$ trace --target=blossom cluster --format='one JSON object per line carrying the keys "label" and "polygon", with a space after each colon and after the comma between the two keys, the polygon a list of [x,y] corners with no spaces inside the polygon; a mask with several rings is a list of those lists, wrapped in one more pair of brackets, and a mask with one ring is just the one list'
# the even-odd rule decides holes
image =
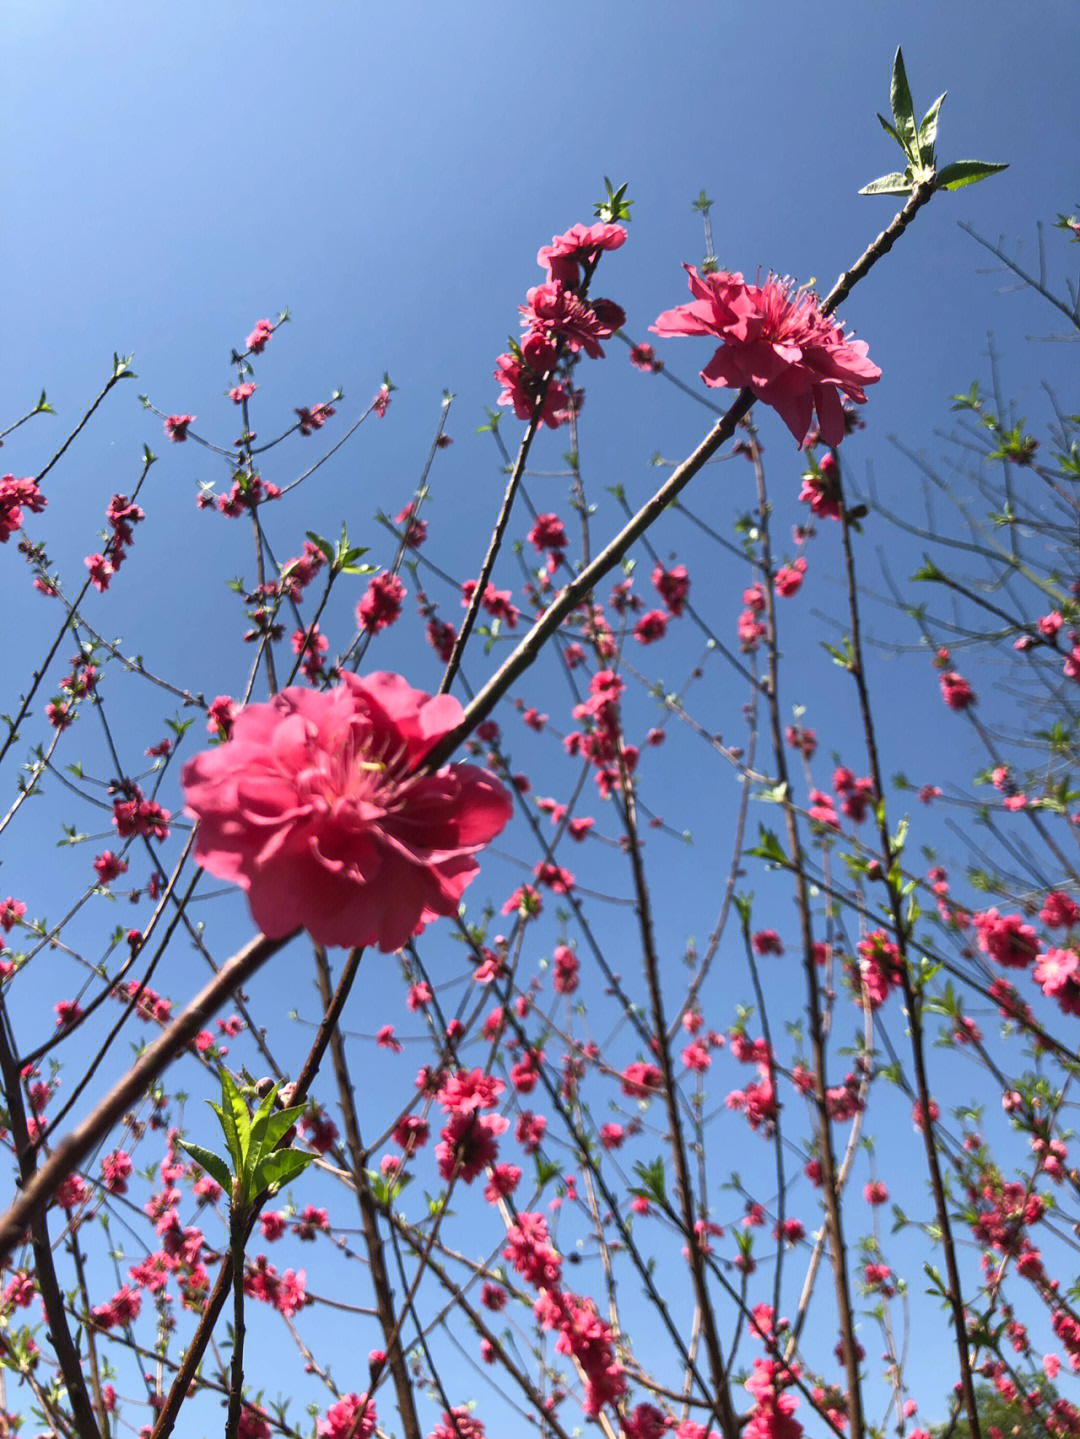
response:
{"label": "blossom cluster", "polygon": [[143,509],[123,495],[114,494],[105,512],[111,530],[104,551],[88,556],[85,561],[93,584],[101,592],[106,591],[112,578],[120,568],[133,541],[132,526],[145,518]]}
{"label": "blossom cluster", "polygon": [[618,224],[598,223],[591,226],[578,225],[540,249],[536,260],[547,272],[547,281],[527,291],[527,303],[521,307],[523,339],[497,358],[494,375],[502,387],[497,404],[512,406],[517,419],[531,421],[539,403],[539,421],[554,429],[563,424],[581,407],[584,394],[554,377],[561,354],[583,352],[593,359],[604,355],[600,342],[613,334],[625,321],[624,311],[611,300],[587,298],[588,284],[601,253],[619,248],[626,241],[626,230]]}
{"label": "blossom cluster", "polygon": [[17,478],[12,474],[6,474],[0,480],[0,543],[4,543],[21,527],[24,509],[36,513],[41,513],[47,505],[47,500],[41,493],[35,480],[31,477]]}

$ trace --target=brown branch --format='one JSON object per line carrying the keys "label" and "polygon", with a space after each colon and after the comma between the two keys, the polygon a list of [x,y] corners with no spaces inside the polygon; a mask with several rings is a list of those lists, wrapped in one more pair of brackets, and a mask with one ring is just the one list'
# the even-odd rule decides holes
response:
{"label": "brown branch", "polygon": [[792,804],[778,693],[779,664],[771,550],[765,478],[756,437],[751,432],[751,450],[757,483],[767,629],[768,667],[766,693],[774,756],[795,885],[807,992],[814,1075],[813,1100],[817,1114],[822,1170],[822,1183],[839,1323],[848,1383],[848,1406],[852,1439],[862,1439],[865,1432],[858,1353],[842,1222],[839,1184],[827,1102],[826,1045],[810,915],[809,889],[795,810]]}
{"label": "brown branch", "polygon": [[[387,1362],[390,1368],[406,1439],[421,1439],[421,1429],[407,1363],[395,1318],[393,1296],[386,1267],[383,1243],[378,1226],[378,1207],[367,1182],[366,1169],[367,1154],[363,1146],[354,1100],[354,1091],[348,1071],[343,1038],[336,1026],[330,1034],[331,1053],[362,1224],[378,1314],[386,1345]],[[316,962],[320,994],[327,1005],[330,997],[330,970],[323,948],[316,947]]]}
{"label": "brown branch", "polygon": [[[86,1386],[79,1357],[73,1342],[55,1269],[45,1213],[43,1209],[31,1221],[31,1239],[35,1263],[35,1274],[42,1298],[53,1348],[70,1401],[75,1428],[81,1439],[100,1439],[100,1433]],[[33,1180],[36,1152],[30,1140],[22,1094],[19,1066],[9,1042],[9,1021],[5,1004],[0,997],[0,1062],[12,1132],[17,1152],[21,1183],[25,1185]]]}
{"label": "brown branch", "polygon": [[956,1249],[948,1212],[931,1115],[922,1026],[922,1000],[913,983],[908,955],[908,927],[903,917],[900,892],[892,876],[895,857],[885,812],[883,779],[865,674],[850,521],[843,499],[840,470],[837,465],[836,481],[840,496],[841,533],[848,595],[853,659],[849,667],[855,681],[872,777],[878,802],[875,807],[893,928],[900,957],[900,973],[910,1035],[917,1093],[922,1114],[921,1126],[948,1277],[948,1299],[953,1321],[962,1388],[972,1439],[981,1439],[981,1429],[971,1364]]}
{"label": "brown branch", "polygon": [[683,1230],[687,1244],[696,1302],[696,1313],[700,1318],[714,1392],[713,1409],[726,1439],[738,1439],[739,1427],[733,1407],[716,1321],[716,1315],[708,1287],[700,1237],[695,1225],[694,1199],[680,1117],[678,1089],[672,1061],[659,974],[660,966],[655,941],[650,898],[641,855],[641,843],[637,826],[633,788],[620,740],[618,755],[620,778],[624,801],[621,807],[634,881],[646,979],[649,991],[655,1051],[663,1074],[663,1092]]}
{"label": "brown branch", "polygon": [[137,1060],[94,1110],[61,1141],[32,1177],[23,1179],[22,1193],[0,1218],[0,1260],[6,1258],[21,1240],[25,1230],[43,1212],[57,1187],[90,1153],[146,1089],[171,1064],[229,998],[235,988],[250,978],[263,964],[287,943],[291,936],[271,940],[260,934],[228,961],[215,976]]}

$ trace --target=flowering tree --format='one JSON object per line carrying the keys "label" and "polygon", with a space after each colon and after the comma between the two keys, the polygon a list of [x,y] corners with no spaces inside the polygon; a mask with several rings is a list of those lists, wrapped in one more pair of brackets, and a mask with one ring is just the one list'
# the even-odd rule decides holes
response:
{"label": "flowering tree", "polygon": [[[988,835],[968,884],[913,848],[918,822],[890,792],[863,624],[861,532],[874,500],[854,493],[844,462],[880,369],[834,316],[930,200],[1002,167],[935,159],[939,99],[919,121],[897,52],[888,130],[905,164],[865,190],[904,197],[901,211],[823,297],[786,279],[724,271],[710,254],[688,273],[692,299],[658,316],[655,336],[698,338],[711,429],[636,509],[617,485],[618,525],[597,518],[579,431],[587,364],[625,341],[632,365],[664,384],[678,350],[631,335],[621,306],[592,293],[627,240],[630,201],[610,183],[594,217],[540,247],[517,338],[494,363],[500,391],[486,427],[508,480],[476,572],[452,574],[430,518],[452,399],[446,398],[424,467],[382,553],[305,530],[294,509],[320,460],[297,473],[288,446],[327,427],[344,396],[308,405],[271,441],[254,432],[257,380],[285,319],[260,321],[230,361],[238,440],[143,399],[169,437],[220,462],[227,488],[201,487],[198,508],[251,534],[255,576],[234,583],[251,660],[231,694],[208,699],[157,657],[134,654],[103,620],[152,499],[150,446],[131,491],[107,502],[105,535],[77,583],[49,556],[51,479],[81,429],[133,370],[122,357],[86,417],[35,475],[0,480],[0,532],[57,615],[55,639],[9,702],[0,749],[14,776],[0,829],[13,832],[45,791],[72,803],[73,890],[55,919],[56,884],[19,873],[1,907],[0,1065],[15,1186],[2,1224],[4,1420],[82,1436],[185,1432],[472,1439],[490,1422],[564,1438],[583,1424],[630,1439],[795,1439],[802,1432],[923,1434],[908,1356],[932,1332],[956,1384],[949,1421],[980,1434],[979,1377],[1055,1434],[1080,1434],[1080,1411],[1053,1386],[1080,1362],[1073,1234],[1080,1177],[1068,1151],[1080,993],[1071,688],[1080,674],[1075,548],[1076,417],[1057,411],[1047,450],[976,387],[955,402],[973,425],[992,525],[960,506],[966,536],[925,528],[946,550],[919,577],[949,589],[964,613],[914,612],[938,665],[943,703],[986,744],[988,801],[954,775],[919,783],[922,803],[977,805]],[[815,552],[840,576],[839,643],[827,646],[824,694],[855,717],[827,778],[814,731],[786,697],[785,609],[798,604]],[[674,774],[730,775],[700,883],[681,891],[657,847],[683,844],[657,808]],[[1006,651],[1025,688],[990,716],[957,652],[977,641]],[[567,436],[565,512],[533,506],[530,456],[545,429]],[[731,540],[700,513],[706,466],[736,457],[741,512]],[[394,660],[411,594],[439,675],[418,689]],[[720,586],[678,558],[675,518],[707,537]],[[279,994],[296,972],[314,982],[317,1007],[284,1017]],[[133,684],[145,764],[116,738]],[[995,1111],[945,1098],[972,1071]],[[246,938],[227,959],[213,926],[236,924],[239,892]],[[389,414],[389,378],[346,435]],[[31,451],[46,397],[12,429]],[[127,892],[140,922],[112,924],[108,905]],[[691,629],[701,638],[678,686],[658,666],[684,663]],[[1036,766],[1017,723],[1037,710]],[[798,515],[788,551],[777,520]],[[959,546],[977,576],[947,564]]]}

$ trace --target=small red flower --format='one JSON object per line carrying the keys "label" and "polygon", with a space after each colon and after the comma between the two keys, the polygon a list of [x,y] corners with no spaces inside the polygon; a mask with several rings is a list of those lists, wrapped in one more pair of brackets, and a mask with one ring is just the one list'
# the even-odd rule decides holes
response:
{"label": "small red flower", "polygon": [[175,442],[186,442],[188,428],[194,421],[196,417],[190,414],[169,416],[165,421],[164,427],[169,438]]}

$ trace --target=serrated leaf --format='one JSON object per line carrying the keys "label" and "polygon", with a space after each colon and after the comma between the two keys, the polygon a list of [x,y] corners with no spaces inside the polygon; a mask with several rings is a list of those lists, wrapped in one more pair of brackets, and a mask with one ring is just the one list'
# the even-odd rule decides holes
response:
{"label": "serrated leaf", "polygon": [[937,188],[951,191],[976,183],[1009,167],[1004,163],[981,162],[974,160],[964,160],[951,163],[937,172]]}
{"label": "serrated leaf", "polygon": [[199,1145],[180,1140],[180,1147],[207,1173],[220,1185],[227,1195],[231,1195],[232,1185],[232,1175],[225,1161],[222,1157]]}
{"label": "serrated leaf", "polygon": [[274,1100],[280,1086],[276,1083],[271,1090],[263,1099],[251,1119],[249,1148],[246,1159],[246,1169],[252,1171],[263,1156],[272,1146],[268,1145],[265,1137],[267,1126],[274,1109]]}
{"label": "serrated leaf", "polygon": [[890,100],[893,116],[905,151],[913,162],[917,159],[917,130],[914,114],[914,108],[902,55],[902,49],[898,46],[894,60],[891,81]]}
{"label": "serrated leaf", "polygon": [[861,188],[858,193],[862,195],[885,194],[905,195],[910,194],[913,188],[913,182],[910,171],[892,173],[881,177]]}
{"label": "serrated leaf", "polygon": [[230,1111],[212,1101],[206,1101],[217,1117],[224,1136],[235,1173],[239,1175],[242,1171],[242,1158],[237,1131]]}
{"label": "serrated leaf", "polygon": [[250,1143],[250,1116],[245,1102],[227,1072],[223,1068],[219,1074],[222,1090],[222,1102],[220,1106],[210,1103],[219,1119],[234,1163],[235,1172],[239,1175],[243,1173]]}
{"label": "serrated leaf", "polygon": [[277,1150],[262,1160],[253,1173],[250,1186],[250,1193],[253,1198],[271,1186],[280,1187],[296,1178],[313,1162],[314,1156],[294,1149]]}
{"label": "serrated leaf", "polygon": [[934,164],[934,154],[940,108],[948,92],[944,92],[933,103],[920,124],[918,135],[918,147],[922,164],[932,168]]}

